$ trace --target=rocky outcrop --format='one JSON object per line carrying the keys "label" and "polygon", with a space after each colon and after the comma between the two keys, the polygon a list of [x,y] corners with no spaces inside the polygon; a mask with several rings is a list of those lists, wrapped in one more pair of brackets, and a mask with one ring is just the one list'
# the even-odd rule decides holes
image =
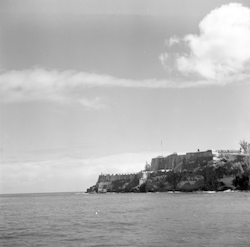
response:
{"label": "rocky outcrop", "polygon": [[145,183],[145,192],[150,192],[163,191],[167,191],[174,190],[174,176],[173,178],[174,173],[172,172],[156,171],[158,172],[151,173]]}
{"label": "rocky outcrop", "polygon": [[176,189],[182,191],[195,191],[199,190],[204,187],[205,183],[204,182],[204,177],[201,175],[190,174],[186,175],[183,175],[181,178],[180,182],[176,185]]}
{"label": "rocky outcrop", "polygon": [[222,155],[215,159],[206,159],[202,156],[194,159],[192,157],[187,160],[183,159],[180,166],[175,166],[178,169],[150,171],[145,171],[127,176],[125,175],[108,178],[110,176],[100,176],[96,185],[91,187],[88,191],[89,193],[96,192],[100,193],[107,192],[152,192],[175,191],[183,191],[187,192],[196,191],[221,191],[230,189],[235,190],[250,190],[250,156],[241,154],[231,155],[230,154]]}
{"label": "rocky outcrop", "polygon": [[203,159],[201,164],[197,164],[197,160],[193,169],[182,170],[180,171],[176,170],[166,171],[158,171],[151,173],[147,180],[145,184],[145,192],[167,191],[171,190],[186,191],[208,190],[219,191],[230,189],[246,190],[250,189],[250,173],[249,156],[239,155],[229,156],[226,158],[224,157],[215,161],[211,160],[205,164]]}
{"label": "rocky outcrop", "polygon": [[119,178],[115,180],[111,181],[100,182],[100,181],[104,181],[99,177],[97,184],[95,185],[95,189],[98,193],[115,192],[129,192],[138,191],[139,189],[139,185],[140,173],[136,174],[138,175],[132,176],[123,176],[120,180]]}
{"label": "rocky outcrop", "polygon": [[88,193],[92,194],[97,193],[97,189],[96,185],[95,185],[91,186],[91,187],[87,189],[86,193]]}

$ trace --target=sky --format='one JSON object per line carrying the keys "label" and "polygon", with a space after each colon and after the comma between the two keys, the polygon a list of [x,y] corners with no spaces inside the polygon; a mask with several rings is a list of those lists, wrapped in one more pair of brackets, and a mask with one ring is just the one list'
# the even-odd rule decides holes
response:
{"label": "sky", "polygon": [[70,0],[45,0],[41,1],[17,0],[10,1],[2,0],[0,4],[0,193],[26,193],[84,191],[97,182],[99,174],[131,173],[143,170],[146,162],[150,163],[152,158],[177,152],[181,153],[212,149],[239,149],[239,142],[243,139],[250,142],[250,2],[246,0],[232,2],[227,0],[157,0]]}

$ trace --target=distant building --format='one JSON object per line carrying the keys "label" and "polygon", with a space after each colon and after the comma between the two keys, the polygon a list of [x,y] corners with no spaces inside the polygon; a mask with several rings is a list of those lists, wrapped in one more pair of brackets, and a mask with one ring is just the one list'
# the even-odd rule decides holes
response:
{"label": "distant building", "polygon": [[182,155],[178,155],[177,153],[174,153],[165,157],[161,156],[156,157],[151,160],[151,171],[166,170],[172,170],[179,171],[183,170],[192,171],[197,168],[201,166],[207,165],[209,161],[212,162],[212,161],[217,159],[223,157],[226,159],[231,156],[239,155],[241,154],[240,150],[212,150],[202,151],[198,150],[200,151],[187,153]]}

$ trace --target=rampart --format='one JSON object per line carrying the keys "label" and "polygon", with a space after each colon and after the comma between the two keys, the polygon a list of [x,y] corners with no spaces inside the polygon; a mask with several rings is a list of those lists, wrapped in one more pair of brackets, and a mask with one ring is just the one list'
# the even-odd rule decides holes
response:
{"label": "rampart", "polygon": [[133,180],[137,173],[132,173],[128,174],[103,174],[99,175],[98,182],[96,183],[105,182],[113,182],[119,180],[126,180],[130,181]]}
{"label": "rampart", "polygon": [[174,170],[172,169],[182,170],[186,169],[187,170],[192,170],[196,164],[197,162],[202,164],[211,160],[213,160],[213,154],[212,150],[207,150],[207,151],[187,153],[183,155],[179,155],[176,153],[174,153],[166,157],[164,157],[160,156],[152,159],[151,164],[151,169],[152,171],[163,170]]}
{"label": "rampart", "polygon": [[157,157],[152,159],[151,164],[151,171],[164,170],[174,170],[179,171],[183,170],[192,171],[199,166],[203,166],[205,165],[210,161],[217,160],[215,159],[221,158],[230,159],[227,157],[237,156],[241,155],[241,150],[206,150],[208,151],[203,151],[191,152],[181,155],[174,153],[166,157],[160,156]]}

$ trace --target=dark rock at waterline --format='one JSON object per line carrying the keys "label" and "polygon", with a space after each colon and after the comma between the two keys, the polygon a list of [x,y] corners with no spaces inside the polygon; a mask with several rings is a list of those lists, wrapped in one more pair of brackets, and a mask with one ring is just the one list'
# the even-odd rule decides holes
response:
{"label": "dark rock at waterline", "polygon": [[90,188],[88,188],[86,192],[89,193],[97,193],[97,189],[96,185],[91,186]]}
{"label": "dark rock at waterline", "polygon": [[249,185],[249,176],[245,174],[241,174],[243,175],[238,176],[237,175],[233,181],[233,183],[236,188],[236,189],[241,190],[248,190],[250,186]]}

